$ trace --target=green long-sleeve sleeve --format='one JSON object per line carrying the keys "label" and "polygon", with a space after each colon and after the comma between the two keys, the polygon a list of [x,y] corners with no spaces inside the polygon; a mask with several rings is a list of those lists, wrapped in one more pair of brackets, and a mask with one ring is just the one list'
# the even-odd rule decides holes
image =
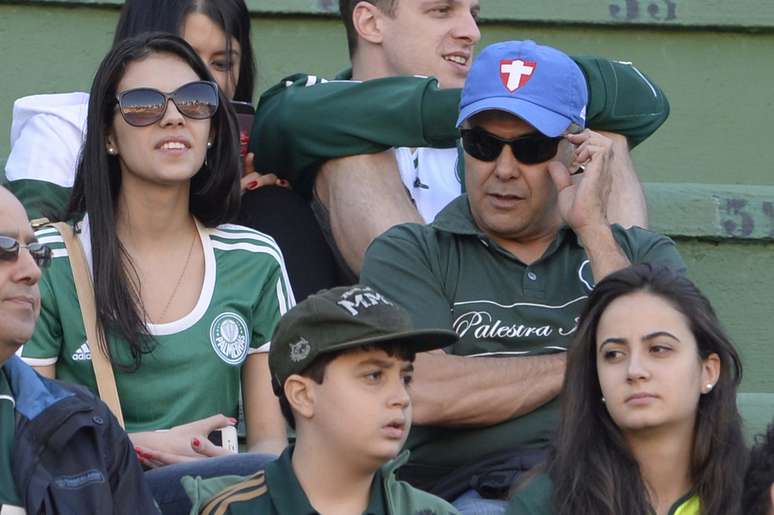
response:
{"label": "green long-sleeve sleeve", "polygon": [[[460,89],[439,89],[435,78],[401,76],[360,82],[348,80],[325,81],[313,76],[297,74],[287,78],[261,95],[251,135],[250,144],[256,170],[275,173],[288,180],[303,194],[309,194],[318,168],[326,160],[339,157],[380,152],[392,147],[453,147],[459,134],[455,126],[458,111]],[[662,91],[632,64],[586,56],[573,57],[586,77],[589,88],[587,117],[589,128],[620,133],[627,137],[631,146],[637,145],[653,133],[669,116],[669,104]]]}
{"label": "green long-sleeve sleeve", "polygon": [[293,75],[264,93],[260,99],[250,138],[250,150],[255,154],[254,161],[256,170],[275,173],[291,182],[296,189],[304,193],[311,191],[314,175],[322,162],[332,158],[379,152],[395,146],[448,148],[455,145],[458,134],[455,125],[459,100],[459,90],[439,89],[435,79],[414,77],[393,77],[362,82],[340,81],[319,82],[307,75]]}

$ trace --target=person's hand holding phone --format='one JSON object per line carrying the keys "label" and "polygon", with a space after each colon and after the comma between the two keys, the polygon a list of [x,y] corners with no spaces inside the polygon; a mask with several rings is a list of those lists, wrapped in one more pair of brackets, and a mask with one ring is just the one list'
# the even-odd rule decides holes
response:
{"label": "person's hand holding phone", "polygon": [[289,184],[286,180],[280,179],[273,173],[260,174],[255,170],[254,163],[254,154],[249,151],[249,140],[255,113],[255,109],[250,103],[238,101],[232,101],[231,104],[237,114],[237,118],[240,132],[240,154],[243,160],[242,176],[241,181],[241,191],[254,190],[264,186],[276,185],[289,188]]}
{"label": "person's hand holding phone", "polygon": [[185,424],[163,431],[136,433],[130,435],[135,447],[135,451],[142,464],[151,468],[156,468],[166,465],[192,461],[204,458],[231,454],[235,451],[214,444],[207,437],[214,431],[227,426],[235,426],[237,421],[232,418],[219,414]]}

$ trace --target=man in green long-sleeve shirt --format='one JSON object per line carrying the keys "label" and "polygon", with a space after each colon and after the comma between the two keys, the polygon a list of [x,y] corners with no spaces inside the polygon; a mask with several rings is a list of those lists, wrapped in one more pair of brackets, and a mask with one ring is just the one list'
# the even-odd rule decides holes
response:
{"label": "man in green long-sleeve shirt", "polygon": [[[262,95],[251,138],[256,170],[273,170],[308,196],[316,195],[325,225],[329,224],[337,247],[352,270],[358,272],[365,248],[374,237],[398,222],[427,222],[462,191],[456,144],[459,135],[454,123],[461,87],[472,61],[474,47],[481,36],[477,26],[478,0],[440,1],[401,0],[341,1],[340,8],[349,39],[352,68],[329,83],[314,76],[293,75]],[[612,219],[626,226],[647,224],[646,210],[641,188],[628,157],[627,141],[631,147],[642,141],[662,124],[670,109],[661,90],[630,64],[589,57],[576,57],[590,89],[587,111],[590,128],[617,133],[617,168],[609,210]],[[431,76],[435,79],[410,76],[416,74]]]}

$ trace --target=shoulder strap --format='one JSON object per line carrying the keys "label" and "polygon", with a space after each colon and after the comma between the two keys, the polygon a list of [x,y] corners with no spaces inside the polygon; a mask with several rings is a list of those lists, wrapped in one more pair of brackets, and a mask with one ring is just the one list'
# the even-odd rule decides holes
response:
{"label": "shoulder strap", "polygon": [[100,343],[102,339],[102,333],[97,329],[96,308],[93,285],[82,245],[73,232],[71,226],[63,222],[50,224],[59,231],[63,238],[68,253],[77,294],[85,329],[100,398],[105,402],[117,419],[123,429],[124,421],[113,370],[111,364]]}

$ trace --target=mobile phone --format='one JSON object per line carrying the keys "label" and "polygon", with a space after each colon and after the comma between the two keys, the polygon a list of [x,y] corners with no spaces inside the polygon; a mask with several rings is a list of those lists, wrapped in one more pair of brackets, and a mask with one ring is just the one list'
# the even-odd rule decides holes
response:
{"label": "mobile phone", "polygon": [[238,452],[238,440],[236,427],[232,426],[226,426],[217,429],[208,434],[208,440],[214,444],[232,452]]}
{"label": "mobile phone", "polygon": [[255,109],[251,103],[239,101],[231,101],[232,106],[236,112],[240,135],[240,155],[243,159],[247,155],[250,135],[255,114]]}

